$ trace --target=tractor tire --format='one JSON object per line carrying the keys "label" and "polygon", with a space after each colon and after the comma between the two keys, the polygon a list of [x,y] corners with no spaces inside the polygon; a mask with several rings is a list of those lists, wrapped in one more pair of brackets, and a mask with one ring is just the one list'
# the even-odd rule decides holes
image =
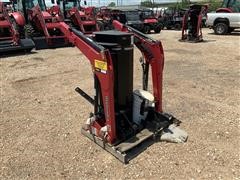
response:
{"label": "tractor tire", "polygon": [[98,25],[100,31],[103,31],[104,29],[104,23],[101,21],[97,21],[97,25]]}
{"label": "tractor tire", "polygon": [[177,30],[181,30],[181,24],[178,23],[174,25],[174,29]]}
{"label": "tractor tire", "polygon": [[143,33],[145,34],[149,34],[151,30],[150,26],[146,25],[145,25],[143,29]]}
{"label": "tractor tire", "polygon": [[18,25],[14,18],[12,16],[10,19],[13,25],[15,30],[19,33],[19,37],[21,38],[25,38],[24,28]]}
{"label": "tractor tire", "polygon": [[215,34],[219,35],[223,35],[227,34],[228,30],[228,25],[227,24],[223,22],[220,22],[215,25],[214,30]]}
{"label": "tractor tire", "polygon": [[203,28],[207,28],[206,21],[207,20],[202,20],[201,27]]}
{"label": "tractor tire", "polygon": [[114,28],[112,24],[107,24],[106,26],[105,24],[104,30],[113,30]]}
{"label": "tractor tire", "polygon": [[159,23],[158,26],[160,26],[161,30],[165,29],[164,28],[164,24],[163,23]]}
{"label": "tractor tire", "polygon": [[168,30],[171,30],[173,28],[170,26],[166,26],[167,31]]}
{"label": "tractor tire", "polygon": [[161,26],[159,25],[155,27],[154,30],[155,33],[160,33],[161,31]]}
{"label": "tractor tire", "polygon": [[24,27],[25,37],[28,38],[33,38],[34,37],[36,33],[35,34],[35,30],[31,24],[26,24]]}

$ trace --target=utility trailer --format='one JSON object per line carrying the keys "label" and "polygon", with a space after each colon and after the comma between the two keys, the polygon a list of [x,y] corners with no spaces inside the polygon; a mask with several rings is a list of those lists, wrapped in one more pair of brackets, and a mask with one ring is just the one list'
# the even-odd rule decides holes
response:
{"label": "utility trailer", "polygon": [[162,29],[166,28],[166,29],[170,30],[174,29],[175,30],[181,30],[182,26],[182,22],[183,18],[184,15],[186,10],[182,9],[179,9],[175,7],[174,8],[170,8],[164,9],[161,15],[158,19],[159,19],[159,21],[162,25]]}
{"label": "utility trailer", "polygon": [[152,33],[150,32],[153,31],[156,33],[160,33],[163,27],[162,23],[158,21],[158,20],[155,16],[152,10],[148,9],[139,9],[140,14],[140,18],[144,23],[144,25],[143,32],[146,34]]}

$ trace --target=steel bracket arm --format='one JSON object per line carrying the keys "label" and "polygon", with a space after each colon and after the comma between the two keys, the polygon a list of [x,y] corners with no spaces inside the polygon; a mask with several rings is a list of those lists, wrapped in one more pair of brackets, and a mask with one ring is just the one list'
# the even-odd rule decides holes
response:
{"label": "steel bracket arm", "polygon": [[[101,96],[103,104],[104,112],[106,123],[108,130],[108,134],[107,138],[108,142],[113,142],[116,138],[115,112],[114,105],[114,92],[113,81],[114,79],[113,64],[109,50],[101,46],[85,35],[79,31],[74,29],[71,29],[68,25],[63,22],[61,22],[60,28],[61,30],[72,44],[76,46],[87,58],[91,64],[93,73],[94,73],[99,81],[102,96]],[[102,63],[102,69],[99,69],[95,63]]]}
{"label": "steel bracket arm", "polygon": [[116,21],[113,21],[113,25],[116,29],[120,31],[132,33],[134,36],[134,43],[139,50],[140,50],[143,55],[145,62],[150,64],[152,71],[152,76],[153,92],[155,100],[155,110],[158,112],[162,112],[162,82],[163,76],[164,58],[164,54],[162,45],[160,41],[156,41],[142,33],[131,27],[124,25],[118,21],[114,20]]}

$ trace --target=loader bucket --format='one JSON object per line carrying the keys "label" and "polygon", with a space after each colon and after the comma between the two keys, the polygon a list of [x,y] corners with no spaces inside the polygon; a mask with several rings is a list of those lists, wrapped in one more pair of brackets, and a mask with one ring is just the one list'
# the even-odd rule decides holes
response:
{"label": "loader bucket", "polygon": [[1,41],[0,44],[0,54],[5,54],[11,52],[30,52],[34,47],[35,49],[35,45],[34,42],[30,39],[20,39],[18,44],[16,45],[12,43],[14,42],[10,41]]}
{"label": "loader bucket", "polygon": [[70,43],[66,44],[65,39],[64,37],[60,38],[59,37],[57,38],[51,38],[51,41],[47,41],[46,37],[36,37],[32,38],[36,46],[36,50],[47,49],[51,49],[64,47],[68,47],[73,46]]}

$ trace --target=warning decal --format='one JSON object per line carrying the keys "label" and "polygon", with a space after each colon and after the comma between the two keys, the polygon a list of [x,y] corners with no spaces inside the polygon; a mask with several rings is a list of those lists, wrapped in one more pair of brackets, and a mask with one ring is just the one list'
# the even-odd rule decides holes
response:
{"label": "warning decal", "polygon": [[95,61],[95,67],[96,69],[101,71],[102,72],[106,72],[107,70],[107,62],[96,60]]}

